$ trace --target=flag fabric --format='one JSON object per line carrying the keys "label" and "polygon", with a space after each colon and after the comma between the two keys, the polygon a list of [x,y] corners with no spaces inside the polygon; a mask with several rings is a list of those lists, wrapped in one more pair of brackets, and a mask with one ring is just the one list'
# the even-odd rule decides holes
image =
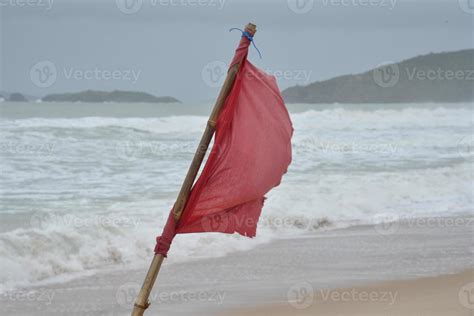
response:
{"label": "flag fabric", "polygon": [[191,191],[180,220],[175,224],[172,210],[161,236],[157,238],[155,253],[166,256],[175,234],[207,232],[238,233],[253,238],[256,234],[257,223],[263,206],[266,193],[280,184],[282,177],[286,172],[291,161],[291,139],[293,132],[292,124],[275,79],[247,61],[247,54],[250,41],[247,37],[243,36],[230,67],[239,62],[240,66],[234,84],[217,121],[214,144],[205,166]]}

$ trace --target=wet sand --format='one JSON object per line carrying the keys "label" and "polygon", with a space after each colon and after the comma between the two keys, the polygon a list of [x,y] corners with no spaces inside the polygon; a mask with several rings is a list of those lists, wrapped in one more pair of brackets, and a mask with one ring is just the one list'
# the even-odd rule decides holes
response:
{"label": "wet sand", "polygon": [[416,316],[424,315],[437,316],[465,316],[474,315],[474,270],[471,269],[462,273],[451,275],[403,281],[386,282],[373,286],[327,290],[319,290],[312,292],[313,295],[302,296],[304,285],[294,291],[301,293],[285,303],[236,310],[226,313],[219,313],[218,315],[234,316],[241,315],[255,316],[306,315],[324,315],[328,316],[337,315],[365,315]]}

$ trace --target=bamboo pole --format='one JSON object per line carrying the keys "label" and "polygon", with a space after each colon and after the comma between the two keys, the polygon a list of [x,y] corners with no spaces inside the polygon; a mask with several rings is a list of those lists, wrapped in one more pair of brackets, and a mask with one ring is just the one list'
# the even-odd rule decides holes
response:
{"label": "bamboo pole", "polygon": [[[234,64],[228,71],[227,75],[212,111],[205,130],[183,183],[176,201],[173,208],[173,213],[176,224],[179,221],[190,194],[191,189],[215,131],[216,122],[219,115],[231,90],[240,66],[240,64]],[[134,307],[132,312],[132,316],[142,316],[150,304],[148,299],[157,277],[165,257],[160,254],[156,254],[153,258],[141,289],[135,301]],[[256,33],[256,24],[248,23],[245,28],[252,33]]]}

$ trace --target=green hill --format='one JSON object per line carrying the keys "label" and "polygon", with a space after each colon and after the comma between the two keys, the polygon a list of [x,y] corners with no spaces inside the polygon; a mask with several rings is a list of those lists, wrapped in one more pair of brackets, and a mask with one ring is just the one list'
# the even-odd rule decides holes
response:
{"label": "green hill", "polygon": [[384,65],[364,73],[353,75],[345,75],[324,81],[316,82],[306,86],[299,86],[291,87],[283,91],[283,96],[286,102],[291,103],[394,103],[437,102],[469,102],[474,100],[474,48],[455,52],[434,53],[409,59],[401,62]]}
{"label": "green hill", "polygon": [[166,97],[158,97],[144,92],[124,91],[115,90],[111,92],[87,90],[82,92],[75,93],[53,94],[48,95],[41,99],[42,101],[49,102],[74,102],[97,103],[109,102],[116,103],[179,103],[180,101],[172,97],[164,96]]}

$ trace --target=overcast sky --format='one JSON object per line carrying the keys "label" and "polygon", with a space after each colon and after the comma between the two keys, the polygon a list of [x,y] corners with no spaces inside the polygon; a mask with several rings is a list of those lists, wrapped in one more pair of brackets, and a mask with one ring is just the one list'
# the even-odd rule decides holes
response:
{"label": "overcast sky", "polygon": [[295,84],[302,85],[344,74],[366,71],[384,62],[397,61],[427,53],[458,50],[473,47],[474,0],[255,0],[251,1],[233,0],[27,0],[0,0],[1,27],[1,72],[0,90],[18,91],[37,96],[55,92],[66,92],[90,89],[103,90],[138,90],[160,95],[171,95],[185,101],[201,101],[213,99],[216,95],[225,64],[229,62],[240,36],[238,32],[227,32],[231,27],[242,27],[248,22],[254,22],[259,28],[254,40],[264,57],[260,59],[254,47],[250,49],[249,58],[254,64],[276,75],[282,89]]}

